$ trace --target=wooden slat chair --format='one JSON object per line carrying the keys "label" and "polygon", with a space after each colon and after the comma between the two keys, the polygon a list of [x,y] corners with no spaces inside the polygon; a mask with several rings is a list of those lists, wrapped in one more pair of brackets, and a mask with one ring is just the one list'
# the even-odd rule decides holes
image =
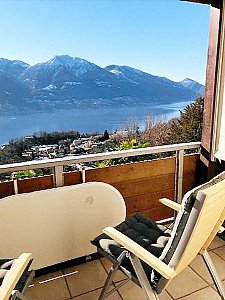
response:
{"label": "wooden slat chair", "polygon": [[[103,300],[113,292],[121,287],[126,281],[123,282],[114,289],[109,292],[110,285],[117,270],[119,269],[131,279],[141,287],[149,300],[158,299],[158,295],[164,290],[173,279],[189,265],[198,254],[202,256],[205,263],[215,284],[221,299],[225,299],[225,291],[223,286],[211,259],[207,251],[208,247],[217,233],[224,230],[222,224],[225,218],[225,173],[223,172],[208,183],[194,189],[185,195],[181,205],[165,198],[160,200],[165,205],[175,209],[178,213],[167,243],[162,250],[161,254],[157,257],[144,248],[126,235],[121,232],[125,225],[118,225],[116,228],[108,227],[103,230],[104,233],[91,242],[97,246],[99,252],[109,258],[113,263],[100,296],[98,300]],[[118,255],[112,253],[113,246],[121,249]],[[104,241],[108,239],[112,239],[107,247],[104,247]],[[129,224],[129,220],[123,223]],[[162,229],[161,225],[157,227]]]}
{"label": "wooden slat chair", "polygon": [[[3,263],[4,268],[0,269],[5,276],[1,279],[0,286],[0,300],[27,300],[24,294],[26,291],[34,276],[34,271],[30,271],[29,268],[32,261],[32,257],[30,253],[22,253],[17,259],[11,260],[4,260],[4,265]],[[7,266],[10,265],[10,268]]]}

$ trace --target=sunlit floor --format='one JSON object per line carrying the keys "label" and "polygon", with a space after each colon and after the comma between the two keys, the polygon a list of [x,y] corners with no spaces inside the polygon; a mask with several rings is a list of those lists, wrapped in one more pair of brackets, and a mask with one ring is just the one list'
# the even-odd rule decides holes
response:
{"label": "sunlit floor", "polygon": [[[92,261],[43,276],[34,279],[33,286],[30,287],[27,294],[30,300],[63,300],[67,299],[82,300],[97,300],[105,280],[110,265],[104,257],[99,260]],[[182,299],[187,300],[221,300],[215,289],[212,280],[208,273],[208,271],[204,265],[200,256],[193,261],[191,265],[172,281],[166,291],[159,295],[160,300]],[[210,247],[210,255],[225,286],[225,242],[219,238],[217,236]],[[113,294],[108,297],[109,300],[142,300],[146,299],[141,289],[133,283],[129,282]],[[126,277],[122,273],[118,273],[113,284],[115,286]]]}

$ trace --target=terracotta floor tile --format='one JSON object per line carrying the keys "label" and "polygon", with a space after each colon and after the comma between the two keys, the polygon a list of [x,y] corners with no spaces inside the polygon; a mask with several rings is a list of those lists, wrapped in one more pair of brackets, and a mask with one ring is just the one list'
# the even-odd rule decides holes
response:
{"label": "terracotta floor tile", "polygon": [[[119,292],[124,300],[146,300],[145,294],[141,288],[131,281],[129,282],[119,289]],[[159,296],[159,300],[172,300],[172,299],[166,291],[163,291]]]}
{"label": "terracotta floor tile", "polygon": [[[119,270],[118,270],[114,278],[113,282],[117,282],[123,280],[128,278]],[[108,259],[104,257],[105,258],[102,258],[100,259],[107,271],[108,273],[112,264]]]}
{"label": "terracotta floor tile", "polygon": [[217,254],[225,260],[225,246],[223,247],[221,247],[217,249],[214,249],[213,252]]}
{"label": "terracotta floor tile", "polygon": [[208,287],[189,295],[181,299],[184,300],[221,300],[221,299],[217,292],[212,289],[214,288]]}
{"label": "terracotta floor tile", "polygon": [[[192,268],[203,278],[210,284],[214,283],[213,282],[213,281],[200,255],[198,255],[195,259],[190,265],[191,269]],[[225,260],[224,260],[214,253],[215,250],[212,251],[214,252],[210,251],[210,253],[209,253],[212,260],[218,273],[221,280],[225,279]],[[217,250],[219,250],[218,248]]]}
{"label": "terracotta floor tile", "polygon": [[[104,259],[88,262],[81,265],[65,269],[63,272],[57,272],[36,278],[34,281],[34,287],[29,288],[27,295],[30,299],[37,300],[64,300],[68,299],[81,300],[97,300],[107,275],[102,263],[108,271],[110,266],[109,262]],[[167,289],[168,290],[159,295],[159,300],[168,300],[179,299],[181,298],[185,300],[219,300],[218,295],[213,285],[209,287],[207,285],[213,283],[207,270],[202,261],[200,256],[198,256],[191,265],[173,280]],[[108,297],[109,300],[145,300],[145,296],[142,290],[131,281],[119,289],[119,293],[117,292]],[[225,247],[215,248],[209,253],[216,267],[221,278],[225,280],[225,261],[219,255],[223,257],[225,254]],[[78,270],[78,273],[70,275],[66,277],[53,280],[43,284],[38,284],[38,282],[73,272]],[[116,276],[117,285],[120,280],[124,279],[124,275],[121,273]],[[198,274],[202,276],[201,278]]]}
{"label": "terracotta floor tile", "polygon": [[63,270],[64,273],[69,273],[74,271],[78,271],[79,272],[71,276],[66,277],[66,280],[68,284],[69,289],[72,295],[72,297],[80,295],[87,292],[92,291],[103,286],[106,278],[107,274],[100,261],[99,260],[95,260],[95,261],[88,262],[74,267]]}
{"label": "terracotta floor tile", "polygon": [[145,300],[146,298],[142,289],[138,286],[132,282],[130,281],[119,289],[119,293],[120,293],[123,299],[124,300],[131,300],[136,299],[141,300]]}
{"label": "terracotta floor tile", "polygon": [[46,275],[35,278],[33,282],[34,286],[29,288],[26,294],[27,295],[29,299],[38,300],[60,300],[69,299],[70,295],[67,287],[65,279],[63,278],[56,279],[45,283],[39,284],[40,281],[42,281],[59,276],[63,275],[64,274],[60,271],[61,272],[56,272]]}
{"label": "terracotta floor tile", "polygon": [[[101,292],[101,289],[98,289],[98,290],[91,292],[88,293],[77,297],[71,298],[74,300],[97,300]],[[107,300],[122,300],[122,299],[118,293],[116,292],[113,293],[113,294],[107,297]]]}
{"label": "terracotta floor tile", "polygon": [[172,300],[173,298],[166,292],[168,291],[164,291],[158,296],[159,298],[159,300]]}
{"label": "terracotta floor tile", "polygon": [[207,286],[207,283],[201,278],[189,267],[188,267],[176,277],[172,280],[171,284],[169,285],[167,289],[170,295],[175,299],[185,296],[198,290]]}
{"label": "terracotta floor tile", "polygon": [[[225,291],[225,281],[222,281],[222,283]],[[215,290],[217,291],[216,287],[215,286],[215,285],[210,286]]]}
{"label": "terracotta floor tile", "polygon": [[209,248],[211,250],[225,245],[225,241],[220,238],[217,236],[216,236],[210,245]]}

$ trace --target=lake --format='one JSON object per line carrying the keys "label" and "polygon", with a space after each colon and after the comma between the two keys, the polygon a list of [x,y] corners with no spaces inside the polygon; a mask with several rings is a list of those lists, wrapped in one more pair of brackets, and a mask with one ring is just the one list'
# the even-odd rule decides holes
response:
{"label": "lake", "polygon": [[8,143],[9,139],[22,137],[43,131],[49,131],[47,132],[56,131],[76,130],[82,133],[91,133],[97,131],[101,133],[107,129],[110,133],[116,129],[119,130],[124,128],[126,121],[130,119],[135,119],[138,121],[140,129],[144,129],[144,124],[143,117],[149,114],[157,118],[163,118],[164,120],[168,120],[179,115],[179,110],[182,110],[190,101],[185,101],[166,105],[148,106],[124,107],[80,109],[60,110],[41,112],[36,112],[27,114],[4,116],[0,116],[0,145]]}

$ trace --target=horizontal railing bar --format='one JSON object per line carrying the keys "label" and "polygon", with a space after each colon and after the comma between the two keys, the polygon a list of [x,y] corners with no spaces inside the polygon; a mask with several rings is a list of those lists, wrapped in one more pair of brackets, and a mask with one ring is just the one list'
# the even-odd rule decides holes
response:
{"label": "horizontal railing bar", "polygon": [[107,152],[94,154],[90,154],[75,156],[67,156],[62,158],[50,159],[28,161],[19,163],[8,164],[0,165],[0,173],[4,173],[25,170],[32,169],[53,167],[58,166],[62,166],[70,164],[89,162],[95,161],[112,159],[117,158],[123,158],[142,155],[155,154],[166,152],[170,152],[174,151],[183,150],[195,149],[200,148],[201,142],[193,142],[191,143],[184,143],[168,145],[159,146],[142,148],[126,150]]}

